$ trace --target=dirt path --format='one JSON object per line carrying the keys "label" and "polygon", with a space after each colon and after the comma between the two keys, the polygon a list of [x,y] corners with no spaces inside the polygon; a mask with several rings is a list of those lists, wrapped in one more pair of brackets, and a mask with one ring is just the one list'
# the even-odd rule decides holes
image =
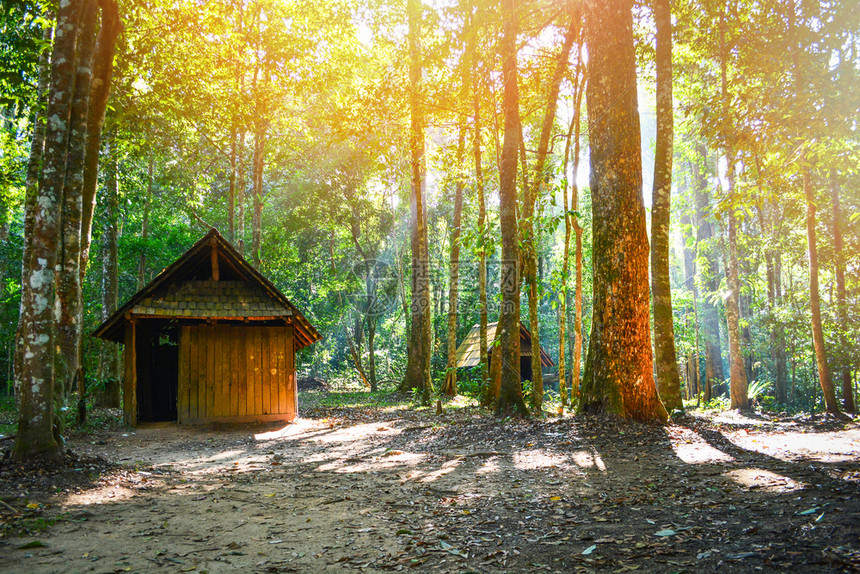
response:
{"label": "dirt path", "polygon": [[[169,425],[89,436],[70,445],[85,461],[62,475],[41,477],[43,489],[15,483],[8,471],[0,472],[0,488],[10,507],[54,525],[32,536],[0,538],[0,572],[339,572],[344,570],[454,572],[575,571],[724,572],[846,571],[860,566],[860,429],[857,425],[818,426],[802,423],[732,417],[717,420],[692,418],[666,428],[587,418],[502,423],[474,409],[438,417],[406,411],[318,410],[291,426],[191,429]],[[96,455],[124,465],[91,483],[71,480],[88,474],[87,457]],[[0,513],[8,521],[12,511],[2,506]],[[33,541],[45,545],[20,549]]]}

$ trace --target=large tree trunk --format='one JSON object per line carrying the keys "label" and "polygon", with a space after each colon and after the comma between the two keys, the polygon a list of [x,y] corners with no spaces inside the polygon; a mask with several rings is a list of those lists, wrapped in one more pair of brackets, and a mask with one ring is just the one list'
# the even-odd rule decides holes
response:
{"label": "large tree trunk", "polygon": [[833,218],[833,228],[835,259],[835,272],[837,291],[837,314],[838,318],[840,347],[843,351],[841,357],[841,370],[843,407],[845,411],[851,413],[855,413],[850,359],[846,351],[848,347],[846,336],[849,328],[846,287],[845,280],[845,257],[843,249],[843,222],[840,198],[840,190],[836,170],[831,170],[831,191]]}
{"label": "large tree trunk", "polygon": [[25,237],[25,251],[31,259],[24,262],[20,324],[20,334],[22,341],[21,363],[16,369],[16,386],[19,392],[19,418],[13,458],[20,461],[38,458],[60,460],[61,447],[54,435],[54,324],[53,307],[55,274],[61,227],[60,214],[66,166],[67,146],[76,54],[76,31],[81,5],[78,1],[70,0],[60,5],[57,17],[57,25],[52,55],[50,92],[46,117],[51,118],[46,127],[43,174],[35,204],[31,234]]}
{"label": "large tree trunk", "polygon": [[518,26],[515,0],[502,0],[503,35],[500,44],[504,92],[503,108],[504,112],[504,136],[501,155],[500,178],[500,215],[502,250],[500,290],[502,300],[497,332],[500,342],[500,361],[501,373],[499,397],[496,404],[496,413],[501,414],[515,413],[524,416],[528,414],[523,398],[520,374],[520,287],[518,261],[519,257],[519,239],[517,217],[517,193],[516,184],[518,147],[520,138],[519,101],[517,78],[516,39]]}
{"label": "large tree trunk", "polygon": [[558,96],[561,83],[567,71],[571,49],[578,34],[580,14],[573,12],[562,48],[558,56],[554,73],[548,88],[545,112],[538,143],[537,154],[530,185],[526,187],[525,202],[523,213],[523,242],[525,246],[524,261],[525,278],[528,285],[528,296],[530,327],[532,335],[532,372],[533,380],[531,400],[533,409],[540,414],[542,410],[542,402],[544,393],[540,352],[539,310],[537,264],[537,240],[534,223],[536,206],[539,199],[540,189],[546,179],[544,170],[556,114]]}
{"label": "large tree trunk", "polygon": [[425,148],[424,137],[425,122],[423,108],[422,66],[419,40],[422,15],[420,0],[407,0],[407,11],[409,28],[410,82],[410,116],[411,184],[412,190],[411,213],[412,235],[412,280],[411,329],[408,345],[408,360],[406,376],[402,387],[420,390],[422,404],[429,404],[432,387],[430,368],[431,350],[431,309],[429,277],[429,255],[424,190],[426,183],[424,163]]}
{"label": "large tree trunk", "polygon": [[599,3],[593,0],[588,5],[586,30],[589,55],[589,79],[587,91],[587,107],[590,120],[591,189],[593,198],[594,303],[592,329],[578,410],[593,413],[612,413],[641,420],[666,421],[667,413],[659,399],[653,377],[649,319],[648,244],[643,198],[639,119],[637,110],[636,71],[632,23],[632,0],[611,0]]}
{"label": "large tree trunk", "polygon": [[83,203],[80,268],[82,283],[87,268],[92,236],[92,224],[97,192],[99,155],[106,110],[110,94],[116,40],[121,28],[116,0],[105,0],[100,3],[102,9],[101,26],[95,45],[87,122],[86,146],[83,177]]}
{"label": "large tree trunk", "polygon": [[82,4],[73,97],[70,115],[66,167],[63,190],[59,260],[59,273],[56,278],[55,312],[58,319],[56,327],[57,364],[55,368],[55,399],[62,407],[72,390],[72,384],[77,375],[80,359],[82,328],[81,243],[83,207],[83,182],[88,110],[98,7],[97,0],[84,0]]}
{"label": "large tree trunk", "polygon": [[[118,164],[115,156],[116,151],[111,145],[108,151],[115,155],[110,159],[108,179],[106,187],[107,195],[107,216],[104,224],[102,237],[103,247],[102,302],[102,321],[106,320],[116,311],[118,304]],[[120,407],[119,349],[117,344],[111,341],[102,341],[100,352],[97,376],[104,384],[99,400],[100,406],[115,408]]]}
{"label": "large tree trunk", "polygon": [[[454,209],[451,236],[451,246],[449,268],[449,284],[447,338],[447,363],[442,392],[451,398],[457,395],[456,339],[458,304],[460,246],[461,224],[463,201],[463,181],[462,170],[465,151],[466,129],[465,121],[461,121],[459,128],[459,137],[456,162],[457,176],[455,187]],[[464,85],[468,86],[468,78],[464,78]]]}
{"label": "large tree trunk", "polygon": [[[29,277],[32,261],[31,253],[33,242],[28,240],[33,234],[40,180],[42,175],[42,164],[46,133],[46,99],[51,77],[51,69],[49,60],[50,52],[46,47],[40,54],[39,69],[32,139],[25,179],[24,228],[23,234],[24,244],[21,285],[24,286]],[[22,296],[18,324],[15,332],[13,361],[16,384],[18,370],[24,365],[23,349],[24,335],[30,320],[25,316],[24,301]],[[51,41],[53,28],[45,27],[42,40],[47,44]]]}
{"label": "large tree trunk", "polygon": [[656,29],[656,110],[657,126],[651,223],[651,276],[653,299],[656,375],[658,393],[668,411],[683,410],[674,338],[674,323],[669,268],[669,250],[673,146],[672,43],[672,34],[670,0],[654,0],[653,6]]}

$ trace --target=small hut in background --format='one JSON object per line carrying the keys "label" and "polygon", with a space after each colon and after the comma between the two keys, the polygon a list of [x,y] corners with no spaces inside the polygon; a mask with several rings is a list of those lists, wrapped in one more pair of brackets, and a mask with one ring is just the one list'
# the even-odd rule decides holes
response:
{"label": "small hut in background", "polygon": [[[461,368],[477,367],[480,363],[480,325],[475,324],[456,351],[456,367]],[[521,380],[533,381],[533,374],[532,337],[530,331],[520,323],[520,370]],[[496,339],[496,332],[498,323],[489,323],[487,327],[487,338],[490,349],[489,363],[488,367],[490,372],[493,373],[493,362],[498,358],[498,353],[493,351],[493,343]],[[549,368],[555,366],[551,358],[542,348],[540,354],[540,364],[542,368]]]}
{"label": "small hut in background", "polygon": [[320,335],[296,307],[269,281],[244,259],[214,228],[95,330],[94,336],[124,344],[124,413],[127,424],[155,421],[176,421],[180,423],[241,422],[295,419],[297,412],[297,390],[295,372],[295,351],[320,340]]}

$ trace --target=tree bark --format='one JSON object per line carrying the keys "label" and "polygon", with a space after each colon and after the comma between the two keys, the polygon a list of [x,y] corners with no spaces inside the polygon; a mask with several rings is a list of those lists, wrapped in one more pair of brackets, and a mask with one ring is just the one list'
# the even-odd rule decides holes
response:
{"label": "tree bark", "polygon": [[674,336],[674,324],[669,267],[669,249],[673,146],[672,35],[670,0],[653,0],[653,6],[656,29],[656,111],[657,127],[651,220],[651,281],[653,297],[655,368],[657,389],[661,399],[668,411],[683,410]]}
{"label": "tree bark", "polygon": [[116,40],[122,26],[119,17],[116,0],[104,0],[100,3],[102,7],[101,27],[95,45],[87,122],[86,145],[83,176],[83,203],[80,268],[82,282],[83,282],[88,262],[92,237],[92,223],[96,200],[98,180],[98,166],[102,132],[105,120],[106,109],[110,94]]}
{"label": "tree bark", "polygon": [[36,197],[31,234],[25,237],[25,251],[31,260],[25,261],[19,332],[22,340],[21,362],[15,373],[19,399],[19,416],[13,458],[19,461],[40,458],[57,461],[61,458],[61,447],[54,435],[54,325],[53,308],[55,273],[61,229],[60,214],[64,184],[76,49],[76,34],[81,2],[70,0],[60,4],[51,63],[51,78],[47,112],[48,122],[45,135],[44,164],[41,183]]}
{"label": "tree bark", "polygon": [[589,79],[587,91],[587,107],[591,125],[591,188],[593,200],[594,303],[592,329],[579,406],[580,412],[613,413],[640,420],[666,421],[668,414],[659,399],[654,381],[649,322],[648,245],[642,189],[640,135],[636,88],[636,70],[632,23],[632,0],[588,2],[586,31],[589,53]]}
{"label": "tree bark", "polygon": [[502,0],[503,35],[500,44],[504,93],[504,136],[501,155],[500,178],[500,214],[502,253],[500,288],[502,300],[497,335],[500,340],[500,358],[501,376],[499,397],[496,404],[496,411],[498,415],[513,414],[526,416],[528,412],[523,399],[520,372],[520,314],[519,239],[517,217],[517,195],[516,184],[518,147],[520,139],[519,98],[517,80],[516,39],[518,27],[515,0]]}
{"label": "tree bark", "polygon": [[849,327],[846,286],[845,281],[845,260],[843,236],[843,221],[840,197],[840,190],[836,170],[831,170],[831,192],[833,219],[833,228],[835,259],[835,273],[837,292],[837,310],[840,346],[843,351],[841,358],[841,369],[843,408],[846,412],[855,413],[850,361],[845,350],[849,347],[846,338]]}
{"label": "tree bark", "polygon": [[429,277],[429,254],[424,193],[426,183],[424,130],[425,122],[423,107],[422,63],[419,42],[422,15],[420,0],[407,0],[409,54],[410,98],[410,143],[412,199],[411,204],[412,248],[412,278],[411,331],[408,343],[408,360],[406,376],[402,389],[419,389],[422,404],[429,404],[432,387],[430,368],[431,350],[431,309]]}

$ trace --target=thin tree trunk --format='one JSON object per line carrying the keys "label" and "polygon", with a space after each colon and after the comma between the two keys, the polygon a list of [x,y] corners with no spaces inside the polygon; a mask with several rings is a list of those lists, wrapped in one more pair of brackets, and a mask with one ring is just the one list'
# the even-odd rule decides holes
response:
{"label": "thin tree trunk", "polygon": [[836,170],[831,170],[831,191],[833,218],[833,228],[835,259],[835,271],[837,295],[837,313],[839,325],[839,333],[840,347],[843,351],[841,359],[842,364],[841,369],[843,407],[846,412],[855,413],[850,360],[844,350],[848,348],[846,337],[849,327],[846,286],[845,281],[845,257],[843,249],[843,221],[840,197],[840,190]]}
{"label": "thin tree trunk", "polygon": [[236,205],[237,169],[238,169],[237,156],[238,135],[235,126],[231,129],[230,142],[230,170],[228,194],[228,236],[230,241],[234,246],[236,243],[235,207]]}
{"label": "thin tree trunk", "polygon": [[632,16],[632,0],[610,0],[604,3],[588,3],[586,32],[589,50],[588,115],[590,119],[591,187],[593,199],[594,305],[591,335],[579,406],[581,412],[612,413],[640,420],[666,421],[668,415],[658,396],[653,376],[653,359],[651,354],[648,276],[648,245],[643,198],[639,119],[637,110],[636,71]]}
{"label": "thin tree trunk", "polygon": [[475,173],[475,189],[478,205],[478,218],[479,282],[479,342],[481,385],[482,403],[486,406],[495,402],[499,397],[490,395],[488,332],[487,277],[487,251],[489,240],[486,228],[486,203],[483,176],[481,147],[482,143],[481,133],[480,94],[480,77],[475,73],[474,92],[474,134],[473,149]]}
{"label": "thin tree trunk", "polygon": [[720,32],[721,95],[722,103],[723,125],[722,136],[727,167],[728,194],[729,204],[727,216],[728,224],[728,253],[726,268],[728,291],[725,297],[730,366],[730,390],[731,408],[745,410],[749,408],[748,385],[744,365],[741,340],[739,300],[740,294],[739,268],[737,246],[737,220],[735,214],[735,155],[731,142],[732,138],[730,114],[731,98],[728,88],[727,72],[729,55],[729,49],[726,36],[727,23],[725,13],[720,13]]}
{"label": "thin tree trunk", "polygon": [[693,174],[696,187],[696,209],[697,231],[696,242],[698,259],[704,260],[707,264],[702,266],[697,270],[699,279],[705,290],[706,296],[702,298],[702,321],[705,344],[705,379],[702,388],[703,398],[706,402],[714,398],[714,388],[721,383],[724,377],[722,365],[719,316],[716,308],[707,295],[717,291],[717,276],[719,272],[718,260],[714,255],[712,241],[714,234],[709,212],[709,199],[707,191],[707,180],[701,173],[702,166],[707,163],[707,151],[703,145],[698,145],[697,162],[693,164]]}
{"label": "thin tree trunk", "polygon": [[432,387],[430,370],[431,348],[431,309],[429,275],[429,255],[424,194],[426,184],[424,131],[425,125],[422,97],[423,93],[421,56],[419,41],[422,15],[420,0],[407,0],[407,11],[409,31],[410,121],[411,183],[412,191],[411,212],[412,234],[412,299],[411,310],[412,322],[407,354],[408,358],[406,377],[402,386],[408,389],[419,389],[422,404],[429,404]]}
{"label": "thin tree trunk", "polygon": [[504,92],[504,136],[501,155],[500,182],[500,213],[502,253],[500,290],[502,299],[497,332],[500,342],[501,387],[496,407],[497,414],[515,413],[525,417],[528,413],[523,399],[520,372],[520,286],[518,262],[519,258],[516,184],[518,147],[520,138],[519,113],[519,100],[517,80],[516,39],[518,26],[515,0],[502,0],[503,35],[500,44]]}
{"label": "thin tree trunk", "polygon": [[656,385],[661,399],[668,411],[683,410],[674,336],[674,325],[669,266],[669,250],[673,146],[672,35],[670,0],[653,0],[653,6],[656,29],[656,110],[657,126],[651,223],[651,280],[653,299],[655,362]]}
{"label": "thin tree trunk", "polygon": [[267,133],[265,125],[260,125],[255,133],[254,144],[252,183],[253,209],[252,218],[252,263],[258,270],[261,269],[262,213],[262,188],[264,165],[264,158]]}
{"label": "thin tree trunk", "polygon": [[116,40],[122,26],[120,20],[116,0],[105,0],[99,4],[102,8],[101,27],[95,45],[89,101],[83,180],[83,204],[80,266],[81,282],[83,282],[88,262],[92,236],[92,224],[97,192],[99,155],[106,110],[110,94]]}
{"label": "thin tree trunk", "polygon": [[[562,271],[562,287],[560,291],[559,334],[559,386],[562,409],[568,404],[566,358],[565,349],[567,342],[567,325],[568,319],[567,298],[569,274],[569,259],[571,232],[573,228],[577,228],[579,267],[576,268],[577,276],[574,300],[579,295],[579,330],[581,334],[581,230],[572,213],[577,211],[578,199],[578,173],[580,144],[581,104],[585,86],[585,74],[583,68],[583,39],[580,35],[577,52],[577,64],[574,80],[574,110],[566,141],[564,161],[564,173],[567,177],[571,148],[573,142],[573,167],[571,182],[572,201],[569,205],[566,185],[563,190],[563,204],[565,231]],[[570,403],[573,404],[579,385],[579,367],[574,363],[572,376]],[[579,350],[581,359],[581,340]],[[574,332],[578,327],[574,326]],[[575,351],[570,355],[576,355]]]}
{"label": "thin tree trunk", "polygon": [[147,249],[148,249],[147,242],[149,235],[149,217],[151,205],[154,183],[154,167],[155,159],[154,154],[151,154],[148,166],[147,175],[147,184],[146,195],[144,201],[144,206],[141,233],[142,247],[138,263],[137,291],[141,289],[146,285]]}
{"label": "thin tree trunk", "polygon": [[[818,372],[819,383],[822,388],[826,412],[833,414],[838,414],[840,410],[835,394],[835,390],[827,360],[821,313],[818,275],[819,271],[816,230],[816,204],[811,182],[811,178],[808,168],[802,166],[801,171],[803,182],[803,187],[807,205],[806,221],[808,242],[809,266],[810,303],[814,351]],[[803,165],[804,159],[799,161]]]}
{"label": "thin tree trunk", "polygon": [[22,340],[21,362],[15,373],[19,399],[19,416],[13,458],[19,461],[41,458],[56,461],[60,459],[61,447],[54,433],[54,360],[55,356],[53,307],[55,275],[61,228],[60,214],[63,194],[76,50],[76,31],[81,7],[80,2],[71,0],[60,4],[51,62],[51,80],[46,117],[52,118],[46,127],[42,177],[36,198],[31,234],[25,237],[25,252],[30,257],[23,268],[22,296],[19,334]]}
{"label": "thin tree trunk", "polygon": [[[531,400],[532,408],[538,413],[542,412],[543,393],[544,395],[540,347],[538,282],[537,269],[537,240],[534,221],[536,208],[540,193],[540,187],[545,181],[544,169],[555,119],[560,85],[567,71],[571,49],[578,35],[580,14],[573,12],[562,48],[557,58],[554,74],[548,88],[545,112],[539,138],[538,147],[531,184],[526,186],[525,203],[523,211],[524,266],[526,283],[528,284],[528,297],[530,328],[532,335],[532,391]],[[523,170],[528,166],[523,160]]]}
{"label": "thin tree trunk", "polygon": [[237,177],[236,204],[237,232],[237,236],[235,240],[235,245],[240,255],[244,256],[245,236],[245,197],[246,193],[245,170],[245,130],[239,131],[238,152],[238,156],[237,160],[238,164]]}
{"label": "thin tree trunk", "polygon": [[[442,392],[451,398],[457,395],[456,339],[458,304],[460,244],[462,210],[463,206],[463,157],[465,153],[466,133],[465,121],[461,121],[459,128],[459,136],[456,165],[457,172],[455,188],[455,194],[453,220],[451,235],[451,249],[449,269],[449,283],[447,341],[447,363]],[[464,86],[468,86],[468,78],[464,78]]]}
{"label": "thin tree trunk", "polygon": [[[106,189],[107,193],[107,215],[103,231],[102,315],[102,321],[106,320],[114,313],[118,306],[118,165],[115,147],[111,144],[108,151],[114,156],[110,159]],[[98,377],[104,384],[99,403],[102,407],[120,408],[119,351],[117,344],[111,341],[102,341],[98,370]]]}
{"label": "thin tree trunk", "polygon": [[[819,382],[822,389],[826,412],[839,415],[840,411],[828,362],[822,323],[818,276],[819,270],[816,230],[816,201],[812,184],[808,158],[805,150],[800,153],[797,163],[802,180],[803,190],[807,208],[806,213],[806,221],[808,245],[811,324],[813,339],[813,344]],[[805,85],[799,58],[804,46],[798,43],[792,52],[797,105],[801,107],[804,103],[803,92]],[[789,6],[789,32],[794,38],[798,36],[795,23],[796,11],[800,7],[802,17],[803,4],[796,6],[793,0]]]}

